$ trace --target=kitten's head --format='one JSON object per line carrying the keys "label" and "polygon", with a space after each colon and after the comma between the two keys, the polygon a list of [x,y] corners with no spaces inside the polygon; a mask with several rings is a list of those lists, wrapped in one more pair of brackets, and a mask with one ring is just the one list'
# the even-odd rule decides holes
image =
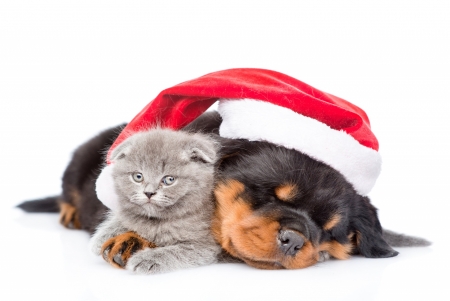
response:
{"label": "kitten's head", "polygon": [[214,167],[217,157],[217,143],[209,136],[165,129],[153,129],[146,132],[135,134],[126,140],[115,149],[111,156],[111,160],[115,162],[112,174],[116,191],[119,196],[119,210],[138,215],[160,218],[178,216],[199,210],[210,200],[214,183]]}

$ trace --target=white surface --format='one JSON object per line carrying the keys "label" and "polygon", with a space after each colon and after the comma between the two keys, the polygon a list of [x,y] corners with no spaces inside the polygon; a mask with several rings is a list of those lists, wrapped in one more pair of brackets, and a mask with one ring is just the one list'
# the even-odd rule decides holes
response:
{"label": "white surface", "polygon": [[[448,271],[450,266],[448,256],[449,177],[450,47],[450,3],[446,1],[376,1],[369,5],[361,1],[311,1],[308,5],[295,1],[228,1],[215,4],[211,1],[123,1],[16,1],[0,1],[0,128],[2,139],[0,150],[0,181],[2,196],[0,206],[1,252],[3,261],[0,271],[0,300],[11,300],[209,300],[449,300]],[[256,67],[277,70],[359,105],[369,114],[374,132],[379,139],[383,165],[381,175],[370,195],[379,212],[381,221],[386,228],[426,237],[435,243],[429,248],[401,249],[397,258],[373,260],[356,257],[346,261],[330,261],[307,269],[294,271],[262,271],[238,264],[217,265],[154,276],[139,276],[113,268],[87,251],[88,236],[85,232],[65,230],[58,223],[56,214],[26,214],[12,207],[23,200],[57,194],[60,190],[60,178],[74,148],[88,138],[105,128],[131,119],[162,89],[209,72],[234,67]]]}

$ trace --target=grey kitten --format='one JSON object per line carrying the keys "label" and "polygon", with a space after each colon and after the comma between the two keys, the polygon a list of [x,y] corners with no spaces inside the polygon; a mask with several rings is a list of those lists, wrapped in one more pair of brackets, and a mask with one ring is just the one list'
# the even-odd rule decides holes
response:
{"label": "grey kitten", "polygon": [[207,135],[162,129],[154,129],[149,131],[133,135],[117,147],[110,158],[115,162],[112,174],[116,192],[119,196],[118,209],[110,212],[106,220],[100,224],[90,242],[92,251],[97,255],[101,254],[103,244],[110,238],[129,231],[134,231],[143,238],[157,245],[157,248],[146,248],[133,254],[126,263],[126,269],[145,274],[161,273],[183,268],[193,267],[210,264],[216,262],[221,249],[212,236],[210,227],[214,206],[212,196],[214,181],[214,165],[217,159],[218,144]]}

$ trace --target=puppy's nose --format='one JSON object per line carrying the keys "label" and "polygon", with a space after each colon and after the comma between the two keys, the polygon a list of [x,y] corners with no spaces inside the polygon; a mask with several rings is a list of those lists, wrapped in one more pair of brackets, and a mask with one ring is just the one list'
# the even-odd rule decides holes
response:
{"label": "puppy's nose", "polygon": [[153,192],[144,192],[144,193],[149,199],[154,195],[157,193]]}
{"label": "puppy's nose", "polygon": [[301,249],[305,242],[304,238],[301,235],[294,231],[290,230],[281,230],[279,233],[278,238],[281,251],[286,255],[293,256],[298,253],[299,250]]}

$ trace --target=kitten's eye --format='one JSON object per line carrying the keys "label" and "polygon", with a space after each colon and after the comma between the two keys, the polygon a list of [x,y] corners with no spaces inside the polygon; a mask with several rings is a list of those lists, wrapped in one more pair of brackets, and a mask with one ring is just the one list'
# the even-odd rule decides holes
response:
{"label": "kitten's eye", "polygon": [[172,176],[167,176],[163,178],[162,181],[165,185],[171,185],[175,182],[175,178]]}
{"label": "kitten's eye", "polygon": [[132,174],[132,177],[134,181],[139,183],[143,181],[144,177],[143,177],[142,173],[141,173],[136,172]]}

